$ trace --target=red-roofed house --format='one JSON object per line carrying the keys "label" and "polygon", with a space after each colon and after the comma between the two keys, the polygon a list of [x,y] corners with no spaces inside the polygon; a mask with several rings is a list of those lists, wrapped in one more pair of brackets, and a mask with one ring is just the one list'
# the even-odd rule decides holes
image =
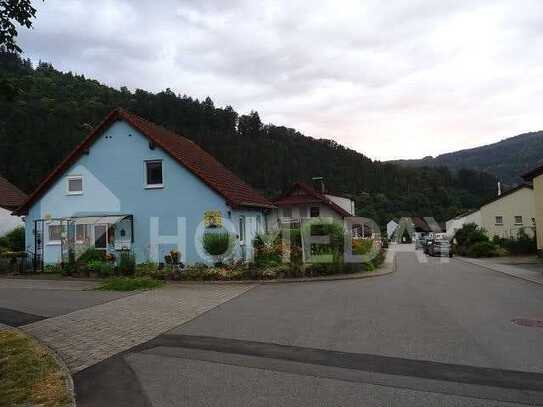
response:
{"label": "red-roofed house", "polygon": [[2,236],[16,227],[24,224],[21,217],[13,215],[12,212],[24,202],[27,198],[26,194],[25,194],[12,184],[0,176],[0,236]]}
{"label": "red-roofed house", "polygon": [[345,217],[354,216],[355,210],[355,206],[354,201],[349,198],[318,191],[311,186],[302,182],[296,182],[283,194],[272,200],[273,204],[278,207],[268,217],[268,227],[271,229],[278,228],[281,223],[291,223],[298,224],[304,218],[320,217],[323,218],[331,218],[341,223]]}
{"label": "red-roofed house", "polygon": [[34,252],[38,263],[51,263],[65,260],[70,249],[79,252],[89,246],[114,254],[127,249],[133,250],[138,262],[149,260],[161,262],[170,250],[179,250],[181,261],[188,263],[212,261],[202,248],[202,234],[209,229],[227,228],[237,236],[235,256],[251,257],[252,241],[256,233],[265,229],[265,216],[275,206],[201,148],[190,140],[122,109],[116,109],[109,114],[42,182],[17,211],[19,215],[26,215],[26,244],[28,250]]}

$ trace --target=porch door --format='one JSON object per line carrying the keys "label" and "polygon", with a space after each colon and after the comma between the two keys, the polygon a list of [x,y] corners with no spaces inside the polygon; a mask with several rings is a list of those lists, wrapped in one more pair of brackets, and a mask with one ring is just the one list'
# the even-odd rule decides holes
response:
{"label": "porch door", "polygon": [[107,225],[103,224],[96,224],[94,227],[94,245],[96,249],[100,249],[105,250],[107,247],[107,232],[108,228]]}

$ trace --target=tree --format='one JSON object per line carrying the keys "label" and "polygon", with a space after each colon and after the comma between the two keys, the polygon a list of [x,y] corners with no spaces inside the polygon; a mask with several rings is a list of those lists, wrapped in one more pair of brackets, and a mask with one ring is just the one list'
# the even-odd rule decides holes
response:
{"label": "tree", "polygon": [[15,40],[17,36],[17,29],[15,23],[16,23],[27,28],[32,28],[32,18],[34,18],[37,10],[31,5],[31,0],[0,0],[0,46],[5,46],[6,49],[11,52],[22,52],[22,49],[16,44]]}
{"label": "tree", "polygon": [[253,111],[248,115],[243,115],[239,117],[238,128],[240,135],[250,138],[253,137],[258,137],[262,130],[263,126],[258,113],[259,112]]}

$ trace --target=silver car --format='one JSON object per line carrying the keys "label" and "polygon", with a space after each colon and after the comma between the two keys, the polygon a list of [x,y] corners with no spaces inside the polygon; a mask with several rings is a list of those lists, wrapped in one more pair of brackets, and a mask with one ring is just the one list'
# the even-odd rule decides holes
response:
{"label": "silver car", "polygon": [[429,246],[428,250],[428,254],[431,256],[440,256],[453,257],[452,248],[452,247],[451,243],[447,240],[436,240]]}

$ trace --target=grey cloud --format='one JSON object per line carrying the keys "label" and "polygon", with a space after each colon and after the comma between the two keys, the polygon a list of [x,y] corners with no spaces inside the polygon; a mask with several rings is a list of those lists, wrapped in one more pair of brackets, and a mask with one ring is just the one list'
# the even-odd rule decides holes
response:
{"label": "grey cloud", "polygon": [[258,108],[263,119],[296,128],[315,137],[333,138],[376,158],[391,158],[435,154],[511,135],[527,126],[541,126],[537,106],[542,94],[543,36],[541,25],[543,7],[542,2],[526,0],[521,9],[515,1],[403,0],[384,2],[378,0],[334,2],[275,1],[253,2],[246,0],[206,1],[111,1],[49,0],[40,5],[34,30],[21,32],[21,41],[27,55],[34,60],[48,60],[59,68],[85,74],[114,86],[124,85],[157,91],[167,87],[200,98],[210,95],[218,105],[230,104],[243,112]]}

